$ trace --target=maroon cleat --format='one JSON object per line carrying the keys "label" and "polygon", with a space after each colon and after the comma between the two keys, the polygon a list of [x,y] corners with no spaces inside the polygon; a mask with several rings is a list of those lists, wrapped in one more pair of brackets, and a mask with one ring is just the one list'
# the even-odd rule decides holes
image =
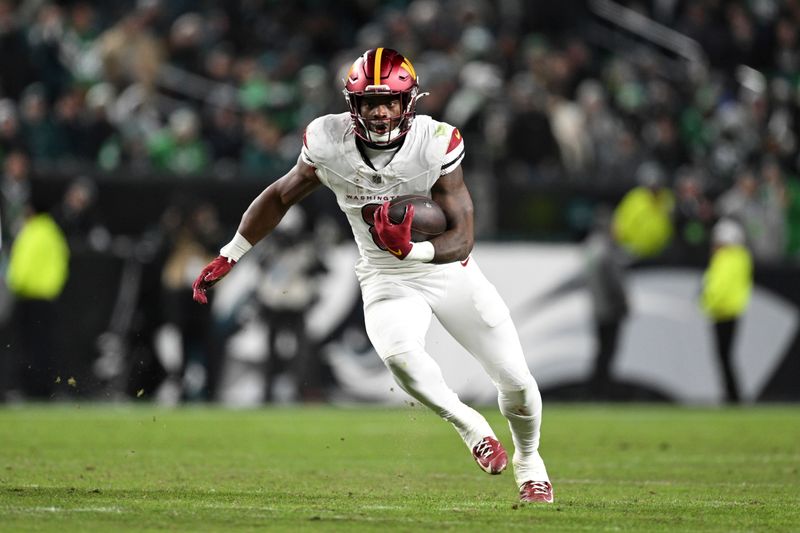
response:
{"label": "maroon cleat", "polygon": [[499,474],[506,468],[508,461],[507,453],[500,442],[494,438],[486,436],[472,450],[473,457],[481,469],[490,474]]}
{"label": "maroon cleat", "polygon": [[554,499],[552,486],[550,482],[544,481],[527,481],[520,487],[520,502],[527,502],[553,503]]}

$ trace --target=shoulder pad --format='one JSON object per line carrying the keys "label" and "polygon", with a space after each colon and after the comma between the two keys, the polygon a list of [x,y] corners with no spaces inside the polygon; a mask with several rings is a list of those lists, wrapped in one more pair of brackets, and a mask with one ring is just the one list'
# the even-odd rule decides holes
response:
{"label": "shoulder pad", "polygon": [[336,153],[336,143],[341,141],[351,123],[349,114],[343,112],[342,114],[322,116],[312,121],[307,127],[303,135],[302,157],[305,162],[314,166],[323,164]]}

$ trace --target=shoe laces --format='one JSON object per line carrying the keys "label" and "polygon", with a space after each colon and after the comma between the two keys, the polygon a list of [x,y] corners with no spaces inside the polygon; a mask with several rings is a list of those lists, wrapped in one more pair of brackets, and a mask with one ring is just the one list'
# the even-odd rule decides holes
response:
{"label": "shoe laces", "polygon": [[529,481],[523,484],[522,491],[530,490],[534,494],[538,494],[547,495],[550,491],[550,487],[548,482],[540,481]]}
{"label": "shoe laces", "polygon": [[475,451],[476,455],[480,457],[485,458],[491,456],[494,452],[492,444],[488,439],[484,439],[476,446]]}

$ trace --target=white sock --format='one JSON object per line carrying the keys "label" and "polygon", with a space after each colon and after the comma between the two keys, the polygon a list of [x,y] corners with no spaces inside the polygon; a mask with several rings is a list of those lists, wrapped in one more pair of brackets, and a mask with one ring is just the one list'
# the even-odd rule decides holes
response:
{"label": "white sock", "polygon": [[536,382],[532,377],[522,390],[499,391],[498,401],[501,413],[507,418],[515,449],[513,456],[514,473],[518,486],[527,481],[549,481],[545,465],[538,452],[542,412],[542,405],[541,396]]}

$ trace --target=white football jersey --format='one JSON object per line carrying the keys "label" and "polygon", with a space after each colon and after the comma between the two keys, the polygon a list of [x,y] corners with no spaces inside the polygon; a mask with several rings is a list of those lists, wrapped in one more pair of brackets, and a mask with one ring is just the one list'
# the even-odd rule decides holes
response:
{"label": "white football jersey", "polygon": [[439,177],[457,168],[464,156],[464,142],[458,130],[449,124],[436,121],[425,115],[417,115],[403,143],[389,164],[377,171],[358,149],[349,112],[316,118],[306,129],[301,157],[304,162],[314,167],[321,182],[334,192],[339,206],[347,217],[360,253],[360,259],[355,267],[359,280],[376,270],[396,272],[423,273],[439,267],[434,264],[400,260],[378,246],[373,238],[374,230],[371,215],[377,206],[398,196],[412,194],[431,196],[431,188]]}

